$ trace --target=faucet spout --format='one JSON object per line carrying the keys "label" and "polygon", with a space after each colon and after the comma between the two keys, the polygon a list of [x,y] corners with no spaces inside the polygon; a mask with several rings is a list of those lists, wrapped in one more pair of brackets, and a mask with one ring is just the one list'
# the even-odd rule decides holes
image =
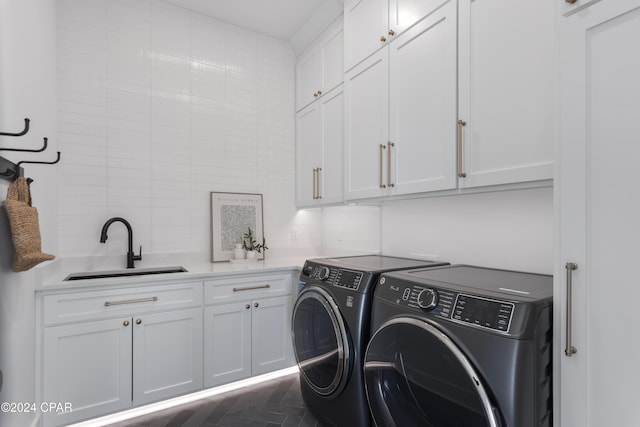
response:
{"label": "faucet spout", "polygon": [[133,233],[132,228],[129,222],[123,218],[119,217],[113,217],[106,221],[102,228],[100,240],[101,243],[105,243],[108,237],[107,232],[110,226],[115,222],[120,222],[124,224],[127,229],[128,235],[127,268],[134,268],[134,261],[138,261],[142,259],[141,252],[141,247],[138,255],[134,254],[132,246],[133,239],[132,237]]}

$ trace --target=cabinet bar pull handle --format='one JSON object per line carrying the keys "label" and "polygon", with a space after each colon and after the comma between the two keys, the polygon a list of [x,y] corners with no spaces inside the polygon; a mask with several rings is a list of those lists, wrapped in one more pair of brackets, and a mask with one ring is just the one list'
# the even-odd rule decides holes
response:
{"label": "cabinet bar pull handle", "polygon": [[462,141],[463,143],[462,136],[462,128],[466,125],[466,121],[458,120],[458,173],[458,177],[465,178],[467,174],[463,172],[463,158],[462,154],[463,146]]}
{"label": "cabinet bar pull handle", "polygon": [[578,268],[576,263],[569,262],[565,264],[566,272],[566,284],[567,288],[566,301],[566,340],[565,355],[570,358],[573,354],[577,353],[577,349],[572,345],[572,272]]}
{"label": "cabinet bar pull handle", "polygon": [[320,173],[322,170],[322,168],[318,167],[315,169],[317,170],[316,175],[317,173],[316,184],[316,199],[320,199],[322,198],[320,188]]}
{"label": "cabinet bar pull handle", "polygon": [[381,144],[379,146],[379,188],[386,188],[386,186],[383,182],[383,151],[386,147],[385,145]]}
{"label": "cabinet bar pull handle", "polygon": [[155,297],[136,299],[131,300],[115,301],[108,301],[104,303],[104,306],[109,306],[118,305],[129,304],[147,302],[154,302],[158,300],[158,298],[154,296]]}
{"label": "cabinet bar pull handle", "polygon": [[392,149],[395,145],[394,143],[389,141],[388,143],[387,162],[387,181],[388,187],[392,188],[396,185],[392,182],[391,175],[391,153]]}
{"label": "cabinet bar pull handle", "polygon": [[573,4],[577,1],[575,0],[565,0],[566,3]]}
{"label": "cabinet bar pull handle", "polygon": [[313,200],[316,200],[317,198],[316,190],[317,182],[317,168],[314,168],[313,171]]}
{"label": "cabinet bar pull handle", "polygon": [[249,290],[262,289],[269,289],[270,287],[269,283],[264,285],[249,287],[237,288],[233,288],[233,292],[245,291]]}

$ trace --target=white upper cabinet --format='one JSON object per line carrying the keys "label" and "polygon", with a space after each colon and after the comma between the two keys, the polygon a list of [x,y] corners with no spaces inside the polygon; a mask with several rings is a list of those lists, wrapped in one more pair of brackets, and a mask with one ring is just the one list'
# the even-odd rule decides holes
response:
{"label": "white upper cabinet", "polygon": [[321,111],[319,103],[313,103],[296,114],[296,141],[297,171],[296,204],[300,207],[314,204],[317,200],[317,190],[318,168],[321,168],[323,164],[323,153],[321,129]]}
{"label": "white upper cabinet", "polygon": [[446,3],[446,0],[389,0],[389,30],[398,35],[406,30],[440,6]]}
{"label": "white upper cabinet", "polygon": [[390,117],[388,153],[391,157],[392,170],[388,172],[391,178],[387,184],[391,194],[407,194],[456,188],[456,169],[455,165],[456,147],[456,78],[456,1],[449,1],[446,5],[398,37],[389,45],[390,53]]}
{"label": "white upper cabinet", "polygon": [[347,147],[347,200],[416,193],[456,188],[455,156],[456,152],[456,2],[452,0],[349,71],[345,78],[345,143]]}
{"label": "white upper cabinet", "polygon": [[346,199],[354,199],[378,197],[386,194],[387,170],[388,165],[386,148],[389,132],[389,79],[388,50],[384,49],[376,53],[348,72],[345,77],[345,117],[346,173]]}
{"label": "white upper cabinet", "polygon": [[443,0],[350,0],[345,3],[344,13],[345,29],[345,71],[350,69],[417,22],[446,1]]}
{"label": "white upper cabinet", "polygon": [[300,55],[296,63],[296,111],[300,110],[343,82],[344,70],[344,42],[342,25],[340,24],[329,29],[310,47]]}
{"label": "white upper cabinet", "polygon": [[516,183],[551,179],[553,175],[553,138],[555,73],[554,4],[550,1],[515,2],[511,0],[461,0],[459,6],[459,129],[459,188]]}
{"label": "white upper cabinet", "polygon": [[352,0],[345,3],[344,12],[344,19],[345,31],[344,35],[345,63],[345,70],[349,70],[357,64],[383,46],[389,36],[388,17],[388,0]]}
{"label": "white upper cabinet", "polygon": [[339,203],[343,202],[344,146],[343,142],[344,120],[344,112],[343,87],[339,86],[323,96],[317,101],[296,113],[297,177],[296,206],[301,207],[309,207]]}

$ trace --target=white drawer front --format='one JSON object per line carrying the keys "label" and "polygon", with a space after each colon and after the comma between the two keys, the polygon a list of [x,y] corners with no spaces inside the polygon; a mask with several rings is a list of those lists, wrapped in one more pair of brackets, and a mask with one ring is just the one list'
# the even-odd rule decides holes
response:
{"label": "white drawer front", "polygon": [[292,294],[292,276],[287,274],[273,275],[248,276],[236,278],[232,277],[207,281],[206,280],[204,294],[205,304],[216,304],[242,300],[284,295]]}
{"label": "white drawer front", "polygon": [[202,283],[177,284],[139,287],[99,291],[88,291],[49,295],[44,296],[44,324],[48,325],[89,320],[93,320],[129,314],[138,314],[155,311],[161,311],[200,306],[202,305]]}

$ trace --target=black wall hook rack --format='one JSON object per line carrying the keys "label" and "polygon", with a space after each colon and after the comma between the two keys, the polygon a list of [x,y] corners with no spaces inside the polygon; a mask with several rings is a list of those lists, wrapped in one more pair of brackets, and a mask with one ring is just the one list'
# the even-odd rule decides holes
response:
{"label": "black wall hook rack", "polygon": [[29,130],[29,126],[30,120],[29,118],[25,118],[24,121],[25,122],[24,129],[23,131],[16,133],[14,133],[0,132],[0,136],[10,136],[17,137],[25,135]]}
{"label": "black wall hook rack", "polygon": [[[0,178],[9,179],[13,180],[23,175],[24,169],[19,165],[24,164],[55,164],[59,162],[62,154],[58,151],[56,160],[51,162],[43,161],[21,161],[17,163],[14,163],[0,155],[0,171],[4,169],[4,172],[0,172]],[[43,146],[38,149],[6,148],[0,148],[0,151],[29,152],[42,152],[46,150],[48,145],[48,138],[44,137],[43,140]],[[16,133],[12,133],[0,132],[0,136],[11,136],[16,137],[25,135],[29,130],[30,119],[24,118],[25,126],[23,131]],[[28,182],[30,183],[34,181],[29,177]]]}

